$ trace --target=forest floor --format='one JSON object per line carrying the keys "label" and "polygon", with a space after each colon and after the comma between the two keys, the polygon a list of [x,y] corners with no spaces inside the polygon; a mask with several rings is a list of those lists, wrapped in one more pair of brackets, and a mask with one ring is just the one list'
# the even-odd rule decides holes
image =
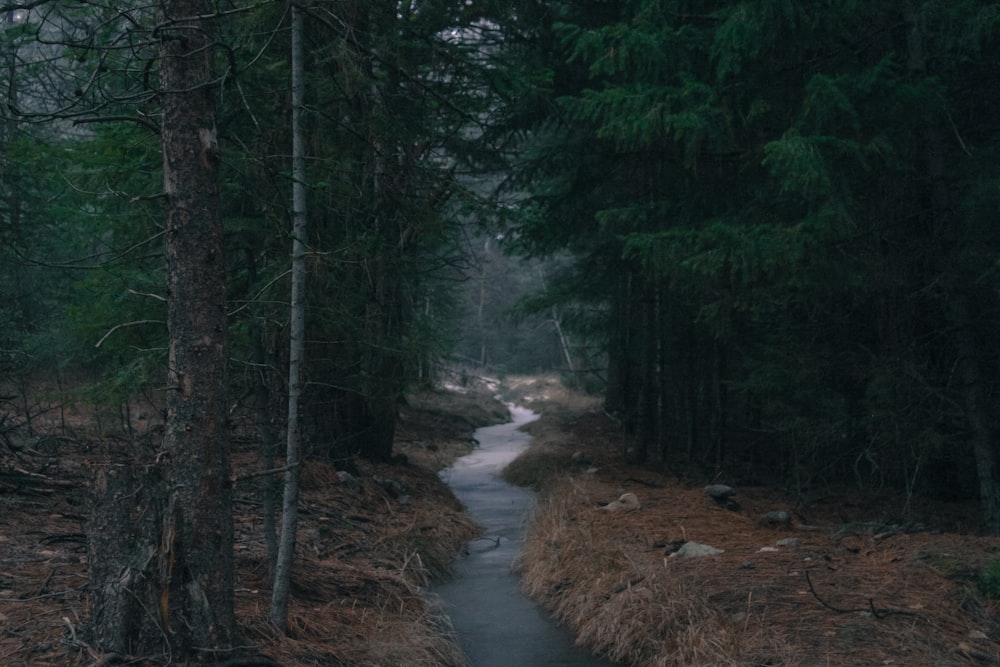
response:
{"label": "forest floor", "polygon": [[[626,665],[1000,665],[1000,604],[981,595],[976,583],[989,564],[1000,559],[1000,539],[975,536],[975,507],[913,501],[909,513],[921,523],[900,521],[903,497],[829,489],[821,496],[796,499],[776,489],[738,487],[728,509],[705,495],[706,480],[624,465],[621,433],[595,400],[567,391],[551,378],[511,378],[504,388],[505,400],[523,402],[543,416],[530,426],[534,445],[508,469],[507,478],[542,489],[519,568],[527,591],[576,632],[579,642]],[[288,636],[277,633],[266,621],[269,590],[257,477],[244,478],[262,465],[249,443],[235,442],[237,612],[247,645],[281,665],[420,666],[464,664],[445,619],[425,592],[427,583],[446,574],[452,558],[477,531],[435,472],[472,449],[472,429],[504,419],[505,408],[491,397],[487,392],[433,392],[411,397],[401,409],[394,464],[355,463],[348,477],[328,463],[311,461],[304,469],[301,527]],[[83,433],[85,409],[63,409],[59,432],[16,443],[16,451],[0,441],[0,664],[4,667],[104,666],[114,662],[88,644],[86,552],[82,528],[89,482],[107,444]],[[626,491],[636,494],[640,508],[625,512],[600,509]],[[717,555],[683,558],[685,541],[723,549]],[[118,664],[164,664],[160,657],[118,656]],[[768,512],[787,512],[789,523],[762,520]]]}
{"label": "forest floor", "polygon": [[[980,583],[984,573],[992,573],[991,591],[1000,595],[1000,538],[976,536],[978,513],[975,503],[943,503],[911,498],[907,515],[904,495],[886,492],[862,494],[850,489],[823,489],[801,498],[774,488],[739,487],[725,504],[706,494],[706,485],[726,482],[724,474],[712,480],[690,474],[661,473],[623,463],[624,442],[618,426],[596,406],[569,412],[556,403],[529,427],[533,445],[505,470],[506,479],[541,488],[542,496],[531,525],[519,568],[525,590],[576,632],[578,642],[623,664],[667,666],[781,665],[838,667],[884,665],[939,667],[1000,664],[1000,601],[984,596]],[[630,512],[604,508],[625,493],[634,493],[640,506]],[[723,550],[715,555],[684,557],[695,543]]]}
{"label": "forest floor", "polygon": [[[478,531],[436,472],[473,448],[473,429],[509,420],[507,407],[481,387],[476,392],[434,391],[412,396],[401,408],[393,463],[350,462],[350,475],[324,461],[310,461],[303,467],[299,530],[287,637],[267,622],[270,588],[261,508],[261,478],[252,475],[264,467],[253,443],[234,437],[236,598],[237,619],[249,654],[260,654],[285,667],[312,665],[330,667],[464,665],[464,660],[445,619],[426,592],[426,584],[447,573],[453,558]],[[96,466],[104,465],[114,448],[157,436],[158,426],[147,417],[156,411],[132,409],[132,435],[107,436],[109,416],[98,419],[86,403],[41,406],[46,417],[34,420],[31,438],[0,437],[0,667],[103,667],[107,665],[179,665],[167,656],[116,656],[103,654],[88,642],[87,559],[84,525],[90,483]],[[251,661],[232,659],[228,667],[250,665]]]}

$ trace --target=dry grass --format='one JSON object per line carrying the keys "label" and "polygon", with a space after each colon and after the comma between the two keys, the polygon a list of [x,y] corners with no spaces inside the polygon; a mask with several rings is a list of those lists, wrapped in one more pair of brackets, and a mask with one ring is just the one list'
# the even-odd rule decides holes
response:
{"label": "dry grass", "polygon": [[516,376],[504,381],[504,396],[510,400],[519,402],[531,409],[544,414],[545,418],[531,422],[521,428],[532,435],[532,446],[503,470],[502,477],[509,483],[539,490],[552,480],[569,473],[580,472],[589,468],[592,462],[588,459],[574,459],[575,450],[571,438],[562,425],[574,416],[596,410],[600,407],[600,400],[596,397],[577,393],[565,388],[555,376]]}
{"label": "dry grass", "polygon": [[[704,494],[704,481],[690,482],[621,463],[621,440],[613,423],[596,411],[572,417],[544,418],[533,427],[540,435],[538,452],[527,451],[528,469],[544,461],[555,474],[534,515],[519,566],[525,590],[576,631],[579,642],[624,664],[647,666],[690,665],[930,665],[940,667],[1000,664],[1000,605],[976,592],[976,576],[988,562],[1000,558],[1000,539],[946,531],[975,522],[969,507],[922,503],[918,508],[926,525],[945,531],[890,532],[870,522],[888,514],[898,497],[861,498],[847,492],[804,505],[770,488],[738,488],[739,511],[725,510]],[[721,555],[684,559],[668,556],[681,541],[695,541],[723,549]],[[642,506],[634,512],[610,513],[596,509],[627,491],[637,494]],[[797,520],[787,528],[768,528],[759,519],[771,510],[789,511]],[[566,460],[576,451],[584,453],[596,470],[588,473]],[[776,547],[782,537],[800,540],[797,546]],[[800,524],[796,510],[819,530]]]}
{"label": "dry grass", "polygon": [[649,545],[637,536],[626,536],[613,528],[621,517],[596,510],[598,500],[605,502],[606,490],[592,480],[564,478],[548,489],[533,518],[520,564],[524,590],[551,610],[558,618],[576,628],[579,639],[591,649],[624,664],[667,666],[768,664],[779,641],[761,620],[735,614],[710,604],[697,582],[683,574],[685,563],[674,559],[649,559]]}
{"label": "dry grass", "polygon": [[[465,667],[465,660],[435,599],[425,593],[425,585],[448,570],[455,553],[479,531],[435,471],[470,449],[473,424],[505,410],[495,402],[443,395],[420,397],[404,410],[396,451],[415,453],[410,463],[382,464],[355,462],[359,491],[341,482],[333,465],[312,460],[303,466],[297,556],[292,585],[288,635],[278,633],[266,620],[270,597],[257,478],[236,484],[235,544],[237,617],[247,645],[286,667],[313,665],[363,667]],[[46,473],[37,486],[0,495],[0,664],[4,667],[73,667],[97,664],[101,654],[88,644],[81,631],[87,616],[87,571],[80,525],[82,499],[98,449],[89,450],[67,439],[36,465]],[[248,449],[234,454],[234,470],[240,476],[263,468],[258,454]],[[394,496],[375,480],[379,476],[393,479],[406,490],[405,498]],[[0,448],[0,470],[9,465],[33,469],[35,462],[24,456],[8,462]],[[134,667],[162,664],[158,656],[130,656],[128,663]],[[87,427],[82,416],[78,429]]]}
{"label": "dry grass", "polygon": [[[284,665],[313,664],[367,667],[396,667],[403,664],[418,667],[463,667],[466,663],[445,618],[423,588],[448,570],[456,552],[479,531],[434,472],[413,466],[359,463],[360,491],[353,491],[339,482],[332,465],[311,461],[303,469],[302,521],[299,536],[299,558],[293,574],[293,597],[288,636],[270,636],[261,650]],[[247,597],[239,599],[245,626],[256,628],[262,637],[268,637],[261,602],[270,596],[264,576],[257,576]],[[407,490],[407,499],[394,498],[373,479],[380,476],[393,478]],[[263,573],[263,554],[259,547],[248,552],[247,570]],[[251,544],[260,540],[254,535],[246,535]]]}
{"label": "dry grass", "polygon": [[396,570],[360,562],[345,562],[337,558],[319,559],[306,557],[297,564],[295,575],[295,600],[290,610],[288,635],[278,635],[264,618],[266,611],[258,608],[259,597],[255,595],[240,598],[241,621],[246,631],[257,636],[266,653],[284,665],[311,664],[392,667],[405,664],[423,666],[464,667],[466,662],[451,633],[448,622],[421,588],[414,583],[405,563]]}
{"label": "dry grass", "polygon": [[601,405],[600,397],[585,394],[568,389],[556,375],[534,375],[530,376],[509,376],[504,379],[502,389],[504,400],[522,405],[539,413],[544,413],[551,418],[560,419],[597,408]]}

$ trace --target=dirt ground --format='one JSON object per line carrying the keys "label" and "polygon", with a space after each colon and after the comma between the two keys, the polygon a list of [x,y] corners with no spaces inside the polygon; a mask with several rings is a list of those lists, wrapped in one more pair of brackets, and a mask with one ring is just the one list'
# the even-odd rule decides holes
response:
{"label": "dirt ground", "polygon": [[[618,426],[595,405],[575,412],[557,412],[532,424],[533,446],[507,469],[508,479],[543,487],[543,497],[531,525],[520,568],[525,590],[576,631],[579,642],[624,664],[645,665],[954,666],[1000,664],[1000,603],[981,594],[977,582],[986,565],[1000,561],[1000,539],[976,536],[971,530],[977,525],[976,506],[913,501],[911,523],[891,518],[901,516],[905,498],[892,494],[861,496],[849,489],[827,490],[822,497],[798,499],[768,488],[737,488],[729,501],[717,502],[705,492],[707,483],[727,481],[684,478],[621,464],[622,440]],[[634,493],[640,508],[629,511],[601,509],[625,493]],[[685,543],[700,543],[722,550],[719,554],[685,558]]]}
{"label": "dirt ground", "polygon": [[[443,391],[413,395],[401,409],[395,449],[398,456],[392,464],[354,463],[354,474],[345,481],[330,463],[310,461],[303,468],[297,559],[294,571],[288,637],[275,632],[265,619],[270,598],[258,479],[249,475],[263,467],[253,445],[235,438],[236,605],[246,647],[286,667],[313,665],[332,667],[463,665],[464,661],[446,621],[425,592],[426,583],[446,573],[454,555],[478,530],[435,472],[472,449],[474,428],[507,420],[506,406],[491,398],[490,388],[473,386],[469,392]],[[164,656],[106,656],[88,643],[84,625],[88,616],[86,554],[83,526],[89,481],[110,445],[120,447],[122,438],[96,434],[89,409],[78,405],[51,412],[61,417],[48,435],[38,422],[33,438],[0,443],[0,667],[51,667],[164,664]],[[134,423],[133,437],[157,426]],[[232,660],[227,667],[249,664]],[[64,435],[68,422],[73,436]]]}
{"label": "dirt ground", "polygon": [[[473,428],[503,419],[504,408],[487,396],[502,389],[505,400],[522,402],[544,416],[529,427],[536,438],[531,449],[508,469],[508,478],[544,489],[519,566],[526,590],[577,632],[579,642],[623,664],[710,666],[990,665],[1000,663],[1000,604],[981,595],[976,581],[987,564],[1000,559],[1000,539],[976,537],[974,507],[917,502],[912,509],[920,524],[894,524],[903,499],[889,495],[861,497],[843,489],[801,502],[768,488],[737,488],[728,508],[705,494],[706,480],[685,478],[622,465],[622,436],[595,399],[575,394],[548,378],[515,378],[471,392],[442,391],[413,396],[401,408],[394,464],[357,463],[352,482],[327,463],[311,462],[304,468],[299,560],[295,571],[289,636],[278,635],[265,620],[269,594],[257,478],[236,484],[237,608],[246,644],[284,666],[414,667],[464,665],[447,623],[425,592],[425,584],[446,572],[453,556],[477,531],[435,472],[471,449]],[[141,656],[122,656],[114,663],[86,642],[87,583],[83,529],[87,485],[103,445],[76,433],[71,437],[51,435],[20,443],[16,452],[0,443],[0,667],[50,667],[164,664]],[[238,442],[234,461],[238,477],[261,468],[251,445]],[[640,506],[631,512],[600,509],[624,493],[634,493]],[[683,558],[685,543],[702,543],[724,551],[716,555]],[[762,520],[768,512],[788,512],[789,522]]]}

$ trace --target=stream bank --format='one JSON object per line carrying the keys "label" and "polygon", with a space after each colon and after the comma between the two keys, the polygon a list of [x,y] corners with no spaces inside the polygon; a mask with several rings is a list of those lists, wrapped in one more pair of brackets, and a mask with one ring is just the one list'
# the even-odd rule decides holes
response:
{"label": "stream bank", "polygon": [[432,589],[444,602],[445,611],[450,617],[461,647],[474,667],[499,667],[527,665],[569,665],[583,667],[611,665],[574,645],[571,634],[538,605],[521,593],[520,580],[510,569],[522,549],[525,524],[536,503],[535,492],[506,483],[500,477],[501,470],[527,447],[532,437],[519,428],[536,418],[536,414],[523,408],[512,407],[513,422],[478,429],[474,435],[479,444],[473,452],[456,461],[440,475],[484,532],[480,537],[468,543],[465,553],[455,563],[452,577]]}

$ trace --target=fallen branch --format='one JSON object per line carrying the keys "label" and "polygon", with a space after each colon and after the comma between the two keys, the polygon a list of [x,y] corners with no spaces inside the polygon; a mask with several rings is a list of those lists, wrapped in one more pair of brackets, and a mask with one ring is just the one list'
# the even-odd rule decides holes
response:
{"label": "fallen branch", "polygon": [[290,466],[286,466],[259,471],[233,477],[231,482],[236,483],[259,477],[278,474],[286,472],[300,466],[301,464],[297,463]]}
{"label": "fallen branch", "polygon": [[821,598],[815,589],[811,580],[809,570],[805,570],[805,576],[809,589],[814,598],[824,607],[834,612],[843,614],[864,612],[869,611],[874,618],[881,620],[893,615],[904,615],[911,616],[926,620],[923,615],[912,611],[888,608],[879,609],[875,608],[872,597],[868,599],[868,609],[862,608],[845,609],[836,607]]}

